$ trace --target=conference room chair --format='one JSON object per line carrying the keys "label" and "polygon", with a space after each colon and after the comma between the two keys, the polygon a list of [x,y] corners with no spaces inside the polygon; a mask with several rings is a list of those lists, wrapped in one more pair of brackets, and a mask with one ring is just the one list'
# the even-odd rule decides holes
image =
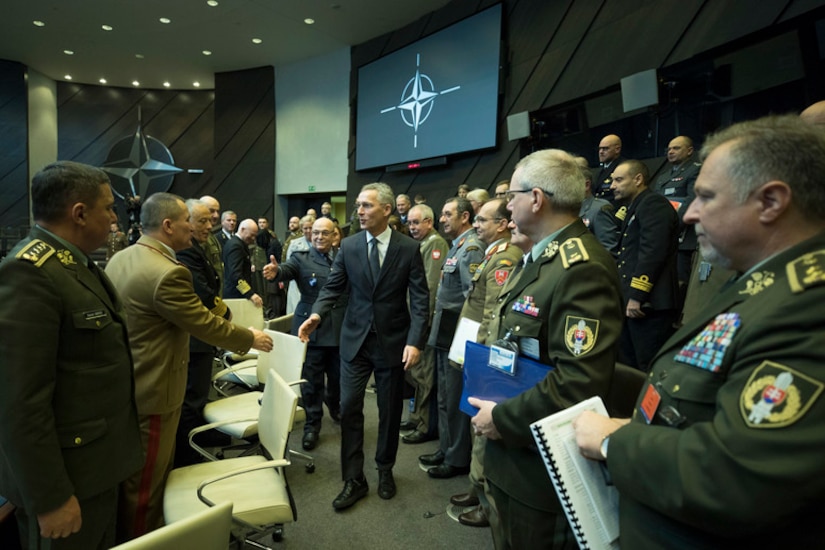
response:
{"label": "conference room chair", "polygon": [[230,543],[232,515],[232,502],[221,502],[212,507],[207,507],[184,519],[168,525],[125,543],[114,547],[112,550],[181,550],[186,549],[209,550],[227,550]]}
{"label": "conference room chair", "polygon": [[233,502],[232,520],[235,527],[232,532],[239,541],[257,548],[269,548],[260,541],[270,534],[276,542],[283,537],[283,525],[297,520],[297,511],[286,479],[286,468],[291,463],[286,457],[288,438],[293,426],[297,397],[293,390],[274,370],[269,370],[258,417],[259,436],[264,454],[238,457],[192,465],[172,470],[167,479],[164,497],[164,518],[168,524],[173,524],[200,513],[206,508],[224,502]]}

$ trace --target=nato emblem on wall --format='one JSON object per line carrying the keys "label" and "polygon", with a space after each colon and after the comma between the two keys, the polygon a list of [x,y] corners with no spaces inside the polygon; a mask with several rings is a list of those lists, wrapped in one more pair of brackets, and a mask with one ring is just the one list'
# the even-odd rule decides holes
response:
{"label": "nato emblem on wall", "polygon": [[162,142],[143,133],[140,123],[134,134],[121,139],[111,148],[106,161],[101,167],[110,177],[114,195],[123,200],[139,196],[142,201],[154,192],[167,192],[173,183],[175,174],[184,171],[174,165],[174,160],[170,151]]}

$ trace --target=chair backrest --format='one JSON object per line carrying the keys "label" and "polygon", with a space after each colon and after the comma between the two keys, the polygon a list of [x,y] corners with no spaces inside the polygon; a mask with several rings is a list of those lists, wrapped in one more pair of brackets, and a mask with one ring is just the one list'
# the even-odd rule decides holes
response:
{"label": "chair backrest", "polygon": [[196,548],[200,550],[226,550],[230,541],[230,532],[232,517],[232,502],[222,502],[186,518],[168,525],[113,548],[113,550],[179,550],[183,548]]}
{"label": "chair backrest", "polygon": [[264,328],[264,315],[263,308],[257,307],[250,300],[243,298],[238,299],[227,299],[223,302],[228,306],[232,313],[232,323],[241,327],[246,328],[252,327],[261,330]]}
{"label": "chair backrest", "polygon": [[[301,379],[302,369],[306,356],[307,344],[303,342],[296,336],[290,334],[266,329],[265,333],[273,339],[273,350],[269,352],[259,352],[257,374],[260,383],[265,383],[266,377],[269,370],[274,369],[286,382],[291,383]],[[293,386],[296,392],[300,391],[300,386]]]}
{"label": "chair backrest", "polygon": [[636,401],[643,385],[647,377],[645,373],[637,369],[621,363],[616,363],[610,387],[605,400],[605,405],[611,417],[628,418],[632,415]]}
{"label": "chair backrest", "polygon": [[294,314],[290,313],[276,318],[268,321],[266,328],[275,331],[285,333],[289,333],[291,332]]}
{"label": "chair backrest", "polygon": [[283,458],[285,454],[288,436],[292,428],[297,404],[297,396],[290,386],[274,370],[270,370],[268,374],[262,400],[258,423],[259,439],[273,459]]}

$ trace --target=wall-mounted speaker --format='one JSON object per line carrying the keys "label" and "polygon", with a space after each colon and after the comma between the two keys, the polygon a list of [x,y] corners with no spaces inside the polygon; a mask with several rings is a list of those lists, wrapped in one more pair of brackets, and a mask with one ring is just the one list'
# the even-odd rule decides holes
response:
{"label": "wall-mounted speaker", "polygon": [[625,113],[638,109],[658,104],[658,86],[656,70],[650,69],[625,77],[620,80],[623,107]]}
{"label": "wall-mounted speaker", "polygon": [[531,136],[529,111],[525,111],[507,116],[507,120],[508,140],[511,141]]}

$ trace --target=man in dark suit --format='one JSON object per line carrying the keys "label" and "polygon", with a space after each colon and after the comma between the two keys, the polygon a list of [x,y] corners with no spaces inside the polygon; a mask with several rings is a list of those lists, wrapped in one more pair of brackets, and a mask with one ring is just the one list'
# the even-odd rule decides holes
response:
{"label": "man in dark suit", "polygon": [[[325,317],[310,337],[301,377],[307,381],[302,387],[302,395],[306,416],[302,445],[305,450],[311,450],[317,445],[323,414],[322,403],[326,402],[333,420],[340,421],[340,358],[339,349],[341,326],[348,295],[342,294],[332,307],[331,314]],[[314,222],[311,235],[312,247],[304,251],[296,251],[284,264],[278,265],[274,253],[270,258],[270,265],[278,271],[274,282],[295,281],[300,291],[300,299],[293,316],[292,334],[297,335],[301,324],[311,315],[313,305],[329,277],[332,264],[332,238],[335,225],[332,220],[322,217]],[[324,376],[328,381],[325,389]]]}
{"label": "man in dark suit", "polygon": [[511,180],[508,207],[518,228],[535,243],[528,255],[528,262],[516,278],[511,277],[500,292],[488,342],[503,338],[525,356],[554,367],[540,383],[517,396],[499,403],[471,398],[469,403],[481,409],[472,421],[477,433],[487,437],[484,473],[498,513],[498,521],[491,524],[497,549],[546,548],[576,548],[576,543],[530,431],[530,423],[594,395],[606,396],[613,374],[616,346],[622,322],[619,284],[615,261],[577,216],[585,193],[583,177],[573,157],[564,151],[550,149],[533,153],[519,162]]}
{"label": "man in dark suit", "polygon": [[613,174],[612,188],[617,199],[628,204],[619,244],[618,267],[622,285],[622,293],[626,308],[626,318],[620,344],[619,360],[646,372],[653,356],[673,331],[673,325],[678,316],[679,297],[676,267],[676,255],[678,239],[678,219],[675,209],[667,199],[648,188],[649,173],[645,164],[636,160],[628,160],[617,166]]}
{"label": "man in dark suit", "polygon": [[241,222],[238,230],[223,246],[224,280],[224,298],[245,298],[251,301],[258,307],[263,307],[263,300],[254,290],[252,286],[252,267],[249,246],[254,243],[258,233],[258,227],[255,221],[251,219],[246,219]]}
{"label": "man in dark suit", "polygon": [[393,210],[394,196],[391,188],[382,182],[363,186],[357,200],[357,214],[362,232],[343,240],[329,279],[316,300],[312,314],[299,329],[299,336],[307,342],[310,334],[329,313],[338,296],[349,288],[350,297],[341,333],[341,352],[342,476],[346,486],[332,504],[336,510],[346,509],[368,493],[368,484],[363,472],[363,406],[365,390],[371,374],[375,376],[379,415],[379,433],[375,459],[379,470],[378,494],[383,500],[395,496],[396,488],[392,473],[399,441],[398,435],[402,411],[404,371],[416,363],[426,335],[429,295],[418,243],[414,240],[390,229],[387,222]]}
{"label": "man in dark suit", "polygon": [[108,548],[114,544],[118,484],[141,466],[143,459],[136,412],[132,364],[122,305],[111,283],[88,256],[106,242],[109,225],[115,221],[114,200],[107,175],[98,169],[77,163],[65,161],[49,165],[33,177],[31,192],[35,226],[28,237],[19,243],[0,265],[0,449],[0,493],[16,506],[21,542],[25,548],[85,549]]}

